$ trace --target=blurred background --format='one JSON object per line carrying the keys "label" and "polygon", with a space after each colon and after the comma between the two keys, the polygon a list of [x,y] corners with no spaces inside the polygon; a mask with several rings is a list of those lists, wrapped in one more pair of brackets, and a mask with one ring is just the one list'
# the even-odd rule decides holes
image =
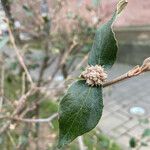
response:
{"label": "blurred background", "polygon": [[[69,84],[78,76],[87,64],[88,53],[91,49],[95,32],[97,27],[109,20],[116,8],[117,0],[33,0],[1,0],[0,5],[0,120],[0,150],[57,150],[58,128],[58,123],[56,117],[51,121],[43,123],[38,123],[18,121],[14,120],[10,122],[8,126],[3,130],[8,121],[5,116],[10,116],[16,108],[19,100],[30,88],[28,78],[18,60],[15,52],[18,50],[21,55],[34,83],[39,87],[43,87],[40,91],[31,94],[28,98],[26,104],[19,113],[17,117],[30,118],[46,118],[52,116],[56,116],[57,111],[59,102]],[[104,89],[104,109],[101,121],[95,129],[82,137],[82,143],[77,140],[63,150],[126,150],[130,149],[139,150],[150,150],[150,75],[149,72],[140,76],[112,86],[108,88]],[[150,56],[150,1],[128,0],[128,5],[115,22],[113,27],[118,41],[119,48],[117,62],[109,72],[109,79],[112,79],[126,72],[136,65],[141,65],[144,59]],[[13,39],[10,34],[12,32]]]}

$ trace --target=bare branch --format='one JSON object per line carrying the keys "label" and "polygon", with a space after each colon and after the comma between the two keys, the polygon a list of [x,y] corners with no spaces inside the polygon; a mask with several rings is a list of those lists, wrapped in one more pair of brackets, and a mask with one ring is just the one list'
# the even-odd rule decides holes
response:
{"label": "bare branch", "polygon": [[47,118],[38,119],[34,119],[22,118],[18,118],[16,117],[10,118],[16,121],[19,121],[29,123],[45,123],[50,122],[57,117],[58,117],[58,113],[56,113],[51,116]]}
{"label": "bare branch", "polygon": [[87,60],[88,59],[88,55],[85,55],[82,61],[76,66],[75,70],[79,69]]}
{"label": "bare branch", "polygon": [[52,82],[55,76],[58,72],[61,67],[63,67],[63,65],[64,65],[66,60],[68,56],[72,51],[78,44],[78,42],[77,44],[74,40],[73,42],[70,46],[68,50],[63,54],[61,54],[58,61],[57,66],[54,71],[50,77],[48,77],[48,79],[44,84],[44,85],[49,84]]}
{"label": "bare branch", "polygon": [[34,86],[27,92],[27,93],[21,96],[21,97],[18,101],[18,105],[16,109],[12,114],[10,118],[10,120],[5,123],[4,126],[1,127],[0,131],[0,135],[4,133],[10,125],[12,121],[11,117],[12,118],[19,114],[22,109],[24,108],[27,98],[37,90]]}
{"label": "bare branch", "polygon": [[64,53],[63,58],[61,61],[61,65],[63,65],[66,61],[69,55],[72,51],[78,44],[78,42],[77,44],[74,40],[73,42],[68,50]]}
{"label": "bare branch", "polygon": [[58,113],[54,113],[54,114],[47,118],[34,119],[24,118],[16,117],[4,116],[0,117],[0,119],[9,119],[15,121],[23,122],[28,123],[45,123],[50,122],[57,117],[58,117]]}
{"label": "bare branch", "polygon": [[26,94],[25,93],[26,87],[26,74],[24,72],[22,75],[22,95]]}
{"label": "bare branch", "polygon": [[9,25],[9,20],[7,19],[5,19],[8,25],[8,29],[10,40],[12,44],[18,59],[20,64],[24,70],[27,76],[29,81],[31,84],[32,86],[33,84],[33,82],[30,74],[24,62],[23,58],[20,53],[18,48],[17,48],[13,34],[11,30],[11,27]]}
{"label": "bare branch", "polygon": [[110,81],[104,83],[103,86],[104,87],[110,86],[114,84],[116,84],[127,79],[137,76],[143,73],[144,71],[145,73],[145,71],[141,65],[141,67],[137,66],[135,67],[126,73]]}
{"label": "bare branch", "polygon": [[18,105],[16,109],[12,115],[13,116],[18,115],[25,105],[26,102],[28,97],[32,94],[37,91],[36,87],[32,87],[26,94],[22,95],[20,99],[18,101]]}

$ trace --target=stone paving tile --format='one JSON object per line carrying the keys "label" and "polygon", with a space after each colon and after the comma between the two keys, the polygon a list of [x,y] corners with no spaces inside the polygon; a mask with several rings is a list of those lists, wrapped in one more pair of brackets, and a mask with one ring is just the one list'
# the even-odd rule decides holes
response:
{"label": "stone paving tile", "polygon": [[109,116],[110,114],[111,116],[111,112],[110,112],[105,109],[104,108],[102,117],[105,118]]}
{"label": "stone paving tile", "polygon": [[120,125],[121,125],[122,121],[122,120],[117,117],[116,117],[112,115],[111,115],[107,117],[106,118],[102,117],[100,122],[99,125],[100,129],[101,129],[105,132],[107,133],[116,127]]}
{"label": "stone paving tile", "polygon": [[140,122],[136,119],[130,119],[130,120],[125,123],[124,122],[124,127],[127,127],[125,128],[130,129],[138,125],[139,123]]}
{"label": "stone paving tile", "polygon": [[135,137],[139,139],[141,136],[144,130],[144,128],[143,128],[139,125],[135,127],[134,128],[129,130],[128,133],[130,136]]}
{"label": "stone paving tile", "polygon": [[117,112],[121,112],[119,113],[130,118],[132,116],[129,111],[129,108],[127,107],[122,107],[122,109],[121,109]]}
{"label": "stone paving tile", "polygon": [[113,138],[114,139],[118,139],[116,138],[120,137],[120,133],[115,131],[116,130],[112,130],[110,131],[109,132],[109,136]]}
{"label": "stone paving tile", "polygon": [[127,128],[123,126],[119,126],[121,127],[116,128],[115,133],[116,131],[119,135],[120,136],[126,133],[127,129]]}
{"label": "stone paving tile", "polygon": [[148,147],[141,147],[140,150],[150,150],[150,146],[146,146]]}
{"label": "stone paving tile", "polygon": [[[146,73],[146,74],[140,76],[115,85],[111,87],[104,89],[104,109],[103,116],[99,124],[100,129],[110,136],[116,139],[116,142],[120,143],[125,150],[129,149],[128,144],[130,139],[133,135],[137,138],[139,138],[142,133],[149,125],[140,125],[139,123],[139,119],[142,119],[146,117],[150,116],[150,73]],[[110,79],[122,74],[129,70],[132,67],[130,66],[121,65],[117,65],[113,67],[112,72],[110,72]],[[146,114],[143,116],[137,116],[130,113],[130,108],[135,106],[145,108]],[[141,150],[150,150],[150,147],[143,147],[146,149],[138,149]]]}
{"label": "stone paving tile", "polygon": [[113,115],[122,121],[122,123],[127,122],[130,118],[125,115],[122,114],[117,111],[118,112],[114,112]]}
{"label": "stone paving tile", "polygon": [[121,105],[120,107],[119,105],[115,103],[116,104],[109,105],[108,104],[107,109],[110,113],[115,112],[120,109],[121,109]]}
{"label": "stone paving tile", "polygon": [[122,127],[120,126],[116,127],[114,129],[110,130],[109,134],[108,132],[108,136],[109,136],[117,140],[117,139],[125,134],[126,134],[127,129],[122,129]]}
{"label": "stone paving tile", "polygon": [[122,145],[123,148],[128,149],[129,149],[129,141],[130,137],[128,135],[124,135],[122,136],[117,139],[117,142],[121,145]]}
{"label": "stone paving tile", "polygon": [[118,104],[117,103],[117,102],[112,99],[112,101],[110,101],[110,99],[111,97],[108,98],[104,97],[104,108],[106,108],[110,106]]}

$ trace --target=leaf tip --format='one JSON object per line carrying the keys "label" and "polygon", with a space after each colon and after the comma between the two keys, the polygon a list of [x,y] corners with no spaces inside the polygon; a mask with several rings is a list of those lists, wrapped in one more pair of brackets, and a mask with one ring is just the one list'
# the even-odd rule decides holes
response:
{"label": "leaf tip", "polygon": [[58,140],[57,148],[59,149],[70,143],[71,141],[64,138],[65,137],[60,138],[62,137],[59,137],[59,142]]}
{"label": "leaf tip", "polygon": [[125,7],[127,6],[128,2],[127,0],[119,0],[118,4],[117,5],[117,14],[120,14]]}
{"label": "leaf tip", "polygon": [[59,139],[57,146],[58,149],[62,148],[64,145],[61,139]]}
{"label": "leaf tip", "polygon": [[58,143],[57,146],[58,149],[62,148],[62,144],[60,143]]}

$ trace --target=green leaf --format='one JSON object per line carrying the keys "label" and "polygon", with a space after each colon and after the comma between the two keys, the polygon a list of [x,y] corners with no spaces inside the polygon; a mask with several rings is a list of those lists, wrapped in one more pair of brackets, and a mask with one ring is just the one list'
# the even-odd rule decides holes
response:
{"label": "green leaf", "polygon": [[9,37],[7,35],[5,38],[4,36],[1,40],[0,38],[0,49],[6,45],[9,40]]}
{"label": "green leaf", "polygon": [[131,148],[135,148],[137,145],[137,140],[133,137],[132,137],[129,142],[129,144]]}
{"label": "green leaf", "polygon": [[145,129],[142,135],[142,137],[148,137],[149,136],[150,138],[150,128],[146,129]]}
{"label": "green leaf", "polygon": [[92,48],[92,49],[89,54],[89,58],[88,61],[89,65],[93,65],[95,66],[96,64],[104,66],[106,68],[111,68],[114,63],[115,62],[118,48],[117,45],[117,41],[116,41],[114,33],[112,29],[113,22],[114,22],[118,14],[120,14],[120,13],[127,4],[127,1],[123,0],[120,0],[117,6],[117,9],[111,19],[105,24],[101,26],[101,27],[97,29],[94,41]]}
{"label": "green leaf", "polygon": [[84,80],[79,80],[71,85],[67,92],[63,98],[60,104],[60,108],[59,112],[60,116],[59,121],[59,142],[58,146],[59,148],[69,143],[75,139],[77,137],[93,129],[98,123],[101,117],[103,108],[102,92],[102,88],[100,87],[91,87],[86,84]]}

